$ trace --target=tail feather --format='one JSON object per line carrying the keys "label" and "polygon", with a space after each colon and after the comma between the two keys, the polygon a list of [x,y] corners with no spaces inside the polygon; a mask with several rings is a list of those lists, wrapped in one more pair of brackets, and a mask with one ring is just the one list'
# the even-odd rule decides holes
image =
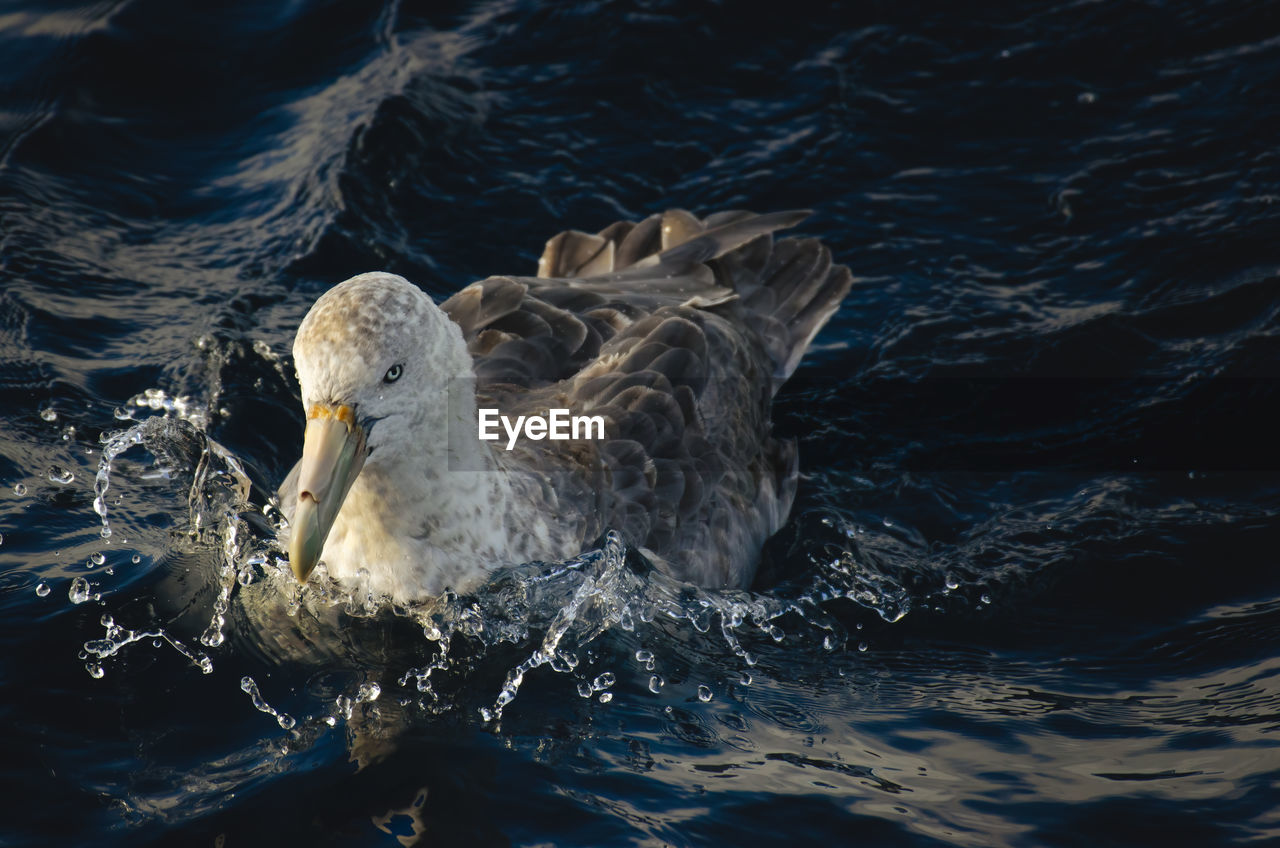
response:
{"label": "tail feather", "polygon": [[656,268],[669,278],[713,270],[716,285],[733,291],[750,324],[761,334],[774,362],[775,390],[793,373],[810,343],[836,310],[853,284],[848,267],[834,264],[829,250],[816,239],[773,239],[773,232],[794,226],[811,214],[806,209],[757,215],[743,210],[723,210],[701,220],[685,210],[673,209],[635,223],[620,221],[595,234],[566,230],[548,241],[539,264],[538,277],[585,278],[608,276],[619,283],[633,277],[652,279]]}
{"label": "tail feather", "polygon": [[812,341],[836,311],[852,286],[852,274],[846,266],[839,265],[830,267],[818,288],[806,302],[794,304],[800,307],[786,323],[788,334],[788,354],[775,374],[775,391],[795,370]]}

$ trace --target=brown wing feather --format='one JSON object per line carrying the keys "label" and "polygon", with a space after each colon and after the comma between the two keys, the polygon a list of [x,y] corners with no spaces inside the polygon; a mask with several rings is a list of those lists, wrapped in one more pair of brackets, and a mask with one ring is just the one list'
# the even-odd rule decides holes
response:
{"label": "brown wing feather", "polygon": [[561,503],[590,504],[582,523],[585,539],[609,526],[620,531],[629,543],[648,550],[674,576],[704,585],[743,586],[750,582],[762,542],[785,522],[796,489],[795,445],[770,437],[770,399],[851,286],[847,267],[832,265],[828,250],[815,240],[773,239],[773,231],[795,224],[808,213],[721,212],[702,220],[677,209],[634,223],[619,222],[594,235],[569,231],[549,240],[536,278],[495,277],[471,285],[441,305],[459,325],[475,360],[480,405],[497,405],[508,415],[544,414],[552,407],[604,418],[606,440],[520,442],[515,459],[541,469],[553,464]]}

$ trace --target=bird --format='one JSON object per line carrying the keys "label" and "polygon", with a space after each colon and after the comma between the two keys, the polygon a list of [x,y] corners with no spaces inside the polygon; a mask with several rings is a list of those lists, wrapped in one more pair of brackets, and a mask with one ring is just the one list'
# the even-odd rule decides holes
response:
{"label": "bird", "polygon": [[[496,569],[527,562],[568,560],[609,531],[674,579],[708,588],[746,588],[752,583],[764,542],[786,523],[797,491],[797,444],[772,435],[772,400],[851,289],[853,277],[818,239],[774,236],[811,215],[805,210],[758,214],[734,209],[700,217],[671,208],[638,221],[619,221],[596,233],[566,230],[547,241],[535,276],[493,276],[471,284],[439,303],[407,279],[384,271],[359,274],[321,294],[299,325],[292,350],[306,419],[301,458],[277,490],[286,525],[279,535],[298,583],[305,585],[320,561],[332,581],[402,605],[477,590]],[[567,438],[553,438],[557,414],[585,422]]]}

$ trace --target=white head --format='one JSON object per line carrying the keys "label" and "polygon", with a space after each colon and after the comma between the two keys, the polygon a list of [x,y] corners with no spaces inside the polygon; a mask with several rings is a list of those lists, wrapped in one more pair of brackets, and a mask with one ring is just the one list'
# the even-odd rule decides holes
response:
{"label": "white head", "polygon": [[290,559],[297,578],[304,582],[319,559],[329,531],[352,483],[366,465],[404,460],[401,450],[378,450],[385,445],[423,446],[445,421],[449,380],[471,372],[471,361],[459,328],[421,290],[396,274],[377,272],[358,275],[336,286],[318,299],[299,327],[293,350],[307,421],[291,534]]}

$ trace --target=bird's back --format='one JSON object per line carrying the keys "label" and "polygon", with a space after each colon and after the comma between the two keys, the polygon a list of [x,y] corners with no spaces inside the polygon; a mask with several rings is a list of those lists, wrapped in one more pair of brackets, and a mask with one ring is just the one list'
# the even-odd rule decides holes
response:
{"label": "bird's back", "polygon": [[773,239],[773,231],[799,223],[808,213],[721,212],[701,220],[680,209],[635,222],[617,222],[596,235],[567,231],[548,241],[536,278],[494,277],[471,285],[440,305],[460,326],[474,360],[480,406],[494,406],[505,415],[546,415],[553,407],[604,419],[603,440],[518,442],[509,464],[539,469],[547,497],[587,541],[608,527],[616,530],[674,576],[700,585],[742,587],[751,583],[763,542],[784,524],[794,498],[797,474],[795,444],[770,436],[772,395],[794,370],[810,342],[849,291],[851,276],[816,239]]}

